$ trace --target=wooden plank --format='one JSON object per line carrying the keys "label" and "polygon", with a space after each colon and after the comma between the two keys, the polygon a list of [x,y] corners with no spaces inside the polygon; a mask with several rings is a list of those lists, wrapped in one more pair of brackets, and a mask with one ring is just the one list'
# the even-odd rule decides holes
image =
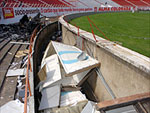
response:
{"label": "wooden plank", "polygon": [[9,44],[8,42],[7,46],[4,47],[0,52],[1,52],[0,59],[0,63],[1,65],[2,61],[8,53],[8,52],[13,53],[9,51],[12,49],[11,48],[15,45],[13,44]]}
{"label": "wooden plank", "polygon": [[137,112],[138,110],[138,113],[143,113],[143,111],[137,102],[135,105],[134,103],[134,108],[135,108]]}
{"label": "wooden plank", "polygon": [[147,112],[148,113],[150,113],[150,98],[148,101],[144,102],[141,103]]}
{"label": "wooden plank", "polygon": [[115,109],[110,109],[112,110],[105,111],[105,113],[138,113],[136,110],[133,105],[129,105],[129,106],[120,107]]}
{"label": "wooden plank", "polygon": [[[1,97],[0,100],[0,106],[1,106],[10,101],[14,99],[16,90],[17,81],[17,77],[6,77],[5,81],[3,85],[3,87],[0,93]],[[21,61],[23,59],[21,58],[14,58],[14,61],[12,62],[16,63],[17,61],[17,63]],[[20,49],[18,50],[25,50],[27,47],[27,45],[22,45]],[[20,68],[21,66],[21,64],[19,64],[14,67]]]}
{"label": "wooden plank", "polygon": [[138,102],[138,104],[144,113],[148,113],[140,102]]}
{"label": "wooden plank", "polygon": [[20,45],[14,45],[13,48],[11,48],[9,52],[13,54],[9,55],[11,54],[7,54],[5,58],[2,62],[0,66],[0,71],[1,75],[0,80],[0,90],[1,92],[2,85],[5,78],[5,76],[9,67],[10,67],[10,63],[11,64],[15,54],[16,54],[17,50],[19,49]]}
{"label": "wooden plank", "polygon": [[17,42],[11,41],[10,44],[19,44],[26,45],[30,45],[30,43],[24,42]]}
{"label": "wooden plank", "polygon": [[4,38],[0,38],[0,43],[2,43],[5,39]]}
{"label": "wooden plank", "polygon": [[10,40],[5,40],[1,42],[0,45],[0,52],[8,43],[9,45]]}
{"label": "wooden plank", "polygon": [[117,105],[124,103],[131,102],[131,101],[140,100],[146,98],[150,98],[150,92],[146,93],[138,94],[126,97],[124,97],[112,100],[106,101],[101,102],[97,104],[97,107],[100,109],[110,106]]}

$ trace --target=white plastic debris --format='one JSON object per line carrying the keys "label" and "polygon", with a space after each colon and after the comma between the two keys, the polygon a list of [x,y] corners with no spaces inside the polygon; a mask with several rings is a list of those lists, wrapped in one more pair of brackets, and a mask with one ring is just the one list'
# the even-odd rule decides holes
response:
{"label": "white plastic debris", "polygon": [[44,89],[42,92],[42,96],[41,101],[39,108],[39,110],[41,110],[55,107],[59,106],[60,94],[60,86],[58,86],[60,85],[56,86]]}
{"label": "white plastic debris", "polygon": [[[25,104],[21,103],[18,99],[16,100],[11,101],[0,107],[0,113],[23,113],[24,111],[24,105]],[[29,113],[29,108],[27,105],[27,113]]]}
{"label": "white plastic debris", "polygon": [[9,76],[14,76],[25,75],[26,69],[24,68],[22,69],[9,69],[6,76],[8,77]]}
{"label": "white plastic debris", "polygon": [[[39,78],[41,78],[41,80],[44,80],[43,86],[44,87],[46,87],[57,81],[61,79],[61,75],[59,62],[58,58],[56,54],[55,54],[51,56],[46,58],[45,61],[44,65],[45,64],[46,65],[42,66],[42,68],[38,74]],[[43,77],[45,77],[46,75],[46,79],[45,81]],[[46,69],[44,69],[44,66],[45,66]]]}
{"label": "white plastic debris", "polygon": [[85,106],[81,113],[95,113],[96,109],[95,108],[95,103],[90,101],[89,100],[86,106]]}
{"label": "white plastic debris", "polygon": [[71,105],[75,105],[79,102],[82,101],[87,100],[84,94],[83,94],[79,91],[71,91],[67,92],[61,92],[60,106],[66,106]]}
{"label": "white plastic debris", "polygon": [[66,73],[66,76],[71,76],[78,73],[84,72],[84,71],[92,69],[92,68],[100,66],[100,62],[99,62],[95,59],[94,59],[87,54],[86,54],[76,47],[74,46],[64,44],[52,41],[51,42],[51,43],[58,56],[61,63]]}

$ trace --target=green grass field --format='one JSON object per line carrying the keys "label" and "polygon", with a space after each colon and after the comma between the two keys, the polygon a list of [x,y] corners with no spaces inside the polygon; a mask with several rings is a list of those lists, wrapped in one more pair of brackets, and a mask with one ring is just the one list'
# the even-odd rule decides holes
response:
{"label": "green grass field", "polygon": [[[108,38],[109,40],[114,41],[121,42],[123,46],[142,54],[146,56],[150,57],[150,12],[145,13],[145,12],[136,13],[126,12],[121,12],[117,13],[104,13],[93,15],[88,16]],[[89,32],[91,32],[91,28],[89,23],[88,20],[87,16],[85,16],[73,20],[69,23],[75,24],[81,28]],[[93,24],[92,26],[95,34],[99,36],[104,37],[94,26]]]}

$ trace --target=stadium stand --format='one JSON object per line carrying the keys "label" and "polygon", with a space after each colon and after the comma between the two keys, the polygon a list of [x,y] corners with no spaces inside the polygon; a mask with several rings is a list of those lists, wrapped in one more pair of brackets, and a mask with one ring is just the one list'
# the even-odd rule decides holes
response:
{"label": "stadium stand", "polygon": [[120,7],[120,5],[115,2],[111,0],[96,0],[99,1],[102,3],[106,6],[107,6]]}
{"label": "stadium stand", "polygon": [[74,6],[72,4],[68,3],[64,0],[64,2],[57,0],[9,0],[5,1],[0,1],[0,7],[20,7],[18,6],[25,7],[49,7],[47,6],[52,7],[67,7]]}
{"label": "stadium stand", "polygon": [[127,1],[123,0],[111,0],[122,6],[134,6],[134,5]]}
{"label": "stadium stand", "polygon": [[[79,7],[89,7],[90,5],[89,3],[88,5],[88,0],[84,2],[84,0],[74,0],[74,7],[78,6]],[[65,2],[71,3],[70,0],[63,0],[61,1],[67,1]],[[89,2],[92,3],[93,5],[93,2]]]}
{"label": "stadium stand", "polygon": [[[114,6],[121,6],[115,3],[110,0],[93,0],[91,3],[91,0],[74,0],[74,2],[75,6],[82,7],[86,7],[87,8],[91,6],[99,7],[103,7]],[[109,4],[105,5],[105,2],[109,2]],[[64,1],[70,2],[70,0],[66,0]],[[73,0],[71,0],[71,1],[72,1]],[[90,4],[89,5],[89,3],[90,3]]]}
{"label": "stadium stand", "polygon": [[150,0],[140,0],[142,1],[149,4],[150,6]]}
{"label": "stadium stand", "polygon": [[16,1],[12,0],[6,0],[8,1],[4,0],[1,0],[0,5],[1,7],[5,7],[3,6],[7,7],[11,7],[16,4]]}
{"label": "stadium stand", "polygon": [[129,1],[137,6],[149,6],[140,0],[127,0]]}
{"label": "stadium stand", "polygon": [[[7,0],[6,2],[5,0],[5,5],[3,4],[1,4],[1,7],[43,7],[47,5],[45,4],[44,4],[41,2],[37,0],[31,0],[33,1],[27,0]],[[4,2],[3,0],[2,2]]]}
{"label": "stadium stand", "polygon": [[121,5],[122,6],[126,6],[139,7],[145,7],[150,6],[149,2],[148,4],[149,0],[111,0]]}
{"label": "stadium stand", "polygon": [[61,0],[62,3],[63,1],[63,3],[68,5],[69,6],[76,7],[72,4],[71,4],[65,0]]}
{"label": "stadium stand", "polygon": [[21,7],[42,7],[44,4],[41,2],[37,0],[31,0],[33,1],[29,0],[19,0],[20,2],[20,4],[24,5]]}
{"label": "stadium stand", "polygon": [[[118,7],[122,6],[135,7],[150,7],[150,0],[93,0],[91,3],[91,0],[0,0],[0,7],[77,7],[75,6],[82,7],[88,7],[92,6],[103,7]],[[70,2],[71,1],[73,2]]]}
{"label": "stadium stand", "polygon": [[127,0],[129,1],[137,6],[149,6],[149,5],[140,0]]}
{"label": "stadium stand", "polygon": [[54,7],[68,7],[70,6],[66,3],[65,5],[65,3],[58,0],[41,0],[53,6]]}

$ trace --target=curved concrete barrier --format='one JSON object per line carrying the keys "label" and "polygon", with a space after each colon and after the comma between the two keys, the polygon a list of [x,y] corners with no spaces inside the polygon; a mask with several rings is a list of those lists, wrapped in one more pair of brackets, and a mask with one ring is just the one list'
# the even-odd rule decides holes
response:
{"label": "curved concrete barrier", "polygon": [[30,97],[29,105],[30,109],[30,113],[34,113],[38,112],[38,108],[39,104],[38,100],[40,97],[41,96],[37,90],[35,90],[35,88],[39,82],[39,78],[38,78],[37,74],[39,70],[39,66],[41,65],[41,61],[45,50],[55,32],[59,31],[58,30],[58,22],[54,22],[54,23],[49,24],[40,30],[35,37],[34,44],[33,42],[33,47],[32,49],[33,53],[31,61],[31,63],[33,71],[31,73],[30,71],[30,76],[29,80],[30,80],[31,91],[33,95],[33,96]]}
{"label": "curved concrete barrier", "polygon": [[[97,59],[101,62],[101,65],[100,70],[101,70],[105,80],[114,93],[117,98],[122,97],[128,96],[132,95],[146,92],[150,92],[150,58],[149,58],[138,53],[121,46],[110,41],[109,41],[97,36],[96,37],[97,43],[94,38],[92,34],[88,32],[78,28],[68,23],[71,19],[91,14],[93,13],[84,13],[80,14],[75,14],[63,16],[59,18],[59,21],[62,25],[63,42],[70,45],[75,45],[79,48],[85,51],[91,56]],[[111,99],[111,97],[106,90],[100,79],[96,79],[96,86],[92,88],[96,89],[95,90],[95,93],[99,99],[100,101],[109,100]],[[91,84],[92,82],[92,76],[91,78]]]}

